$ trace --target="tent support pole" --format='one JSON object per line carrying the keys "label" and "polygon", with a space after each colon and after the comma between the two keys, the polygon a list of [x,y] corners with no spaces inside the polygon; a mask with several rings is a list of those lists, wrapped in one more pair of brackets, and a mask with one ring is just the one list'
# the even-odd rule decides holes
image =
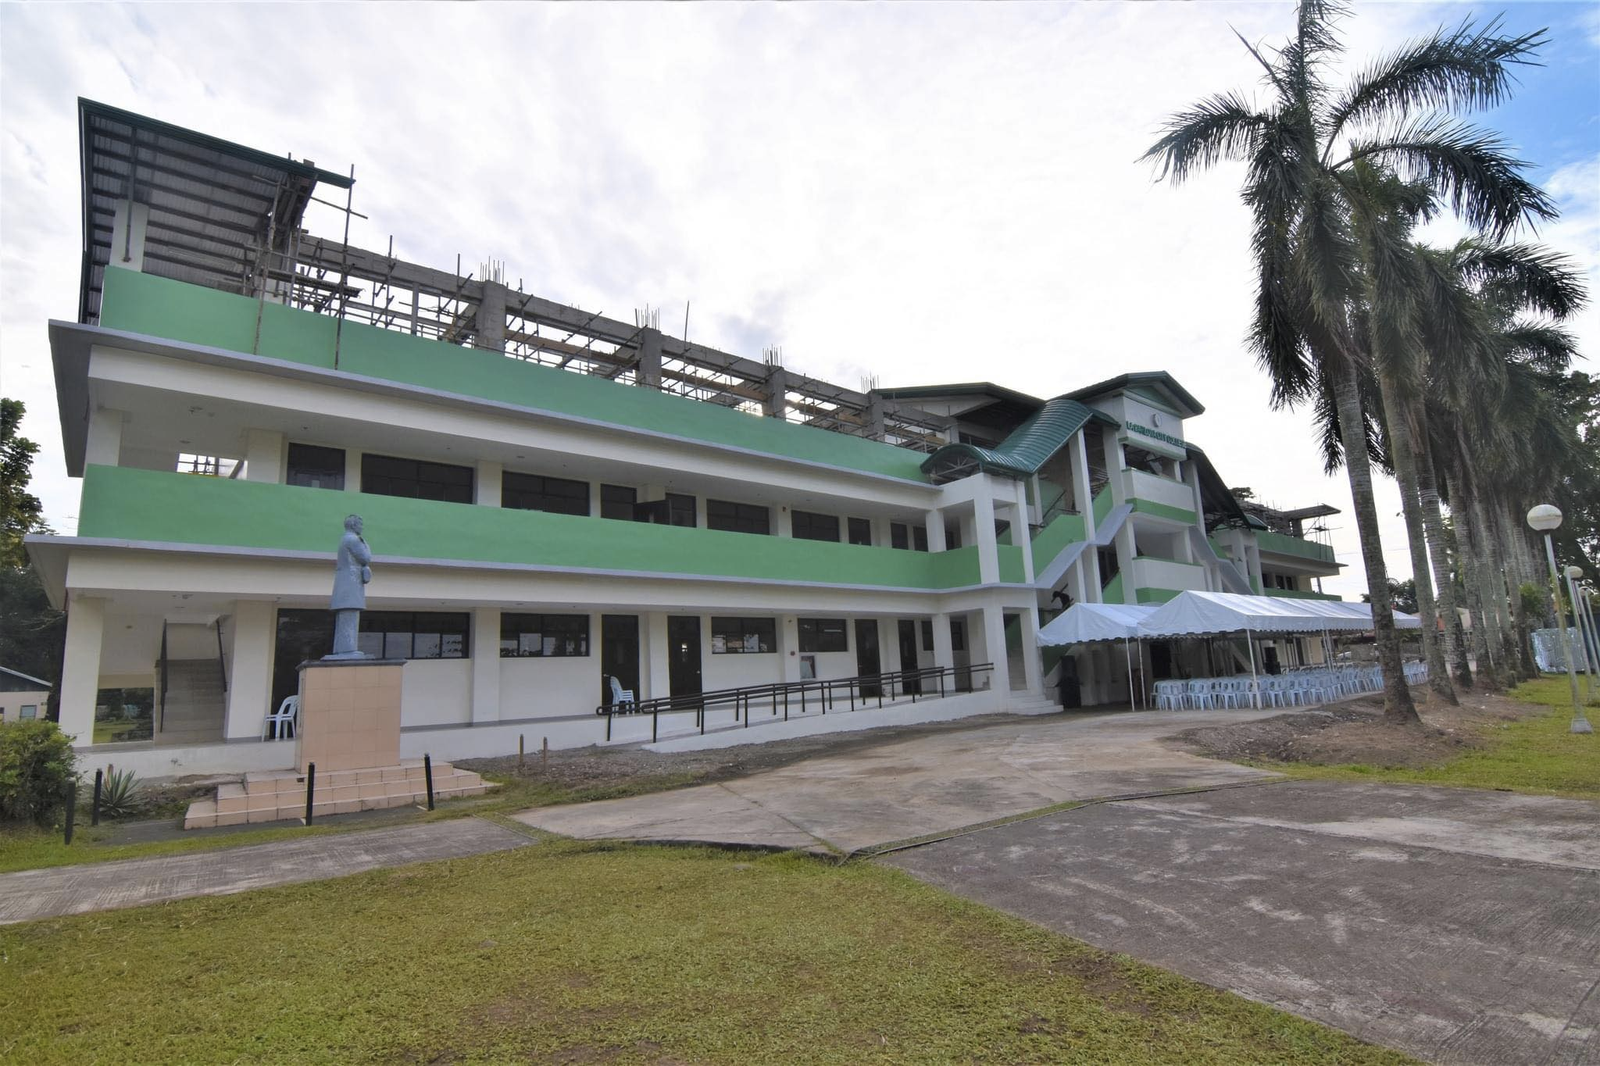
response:
{"label": "tent support pole", "polygon": [[1133,687],[1133,675],[1131,665],[1131,655],[1129,651],[1129,641],[1126,636],[1124,639],[1125,651],[1125,661],[1127,665],[1127,672],[1129,687],[1130,710],[1138,710]]}
{"label": "tent support pole", "polygon": [[1257,672],[1254,641],[1250,630],[1246,627],[1245,634],[1250,657],[1252,684],[1252,701],[1255,709],[1261,709],[1259,685]]}

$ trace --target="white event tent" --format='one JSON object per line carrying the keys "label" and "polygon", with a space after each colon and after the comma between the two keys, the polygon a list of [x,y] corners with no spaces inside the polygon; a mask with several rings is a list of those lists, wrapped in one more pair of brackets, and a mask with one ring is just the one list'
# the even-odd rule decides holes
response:
{"label": "white event tent", "polygon": [[1134,692],[1130,642],[1140,637],[1139,624],[1159,609],[1153,606],[1102,603],[1076,603],[1038,631],[1038,645],[1043,646],[1062,646],[1121,640],[1124,644],[1131,702]]}

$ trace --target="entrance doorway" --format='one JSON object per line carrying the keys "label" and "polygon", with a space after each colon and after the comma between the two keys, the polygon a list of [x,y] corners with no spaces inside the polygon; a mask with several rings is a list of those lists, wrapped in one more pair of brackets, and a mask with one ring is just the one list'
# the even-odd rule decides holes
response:
{"label": "entrance doorway", "polygon": [[702,690],[701,623],[700,617],[684,616],[669,616],[668,621],[669,671],[670,694],[674,699],[701,694]]}
{"label": "entrance doorway", "polygon": [[601,651],[601,677],[602,703],[609,706],[614,701],[607,677],[615,675],[622,689],[638,694],[640,673],[639,664],[640,644],[637,616],[603,615],[602,620]]}
{"label": "entrance doorway", "polygon": [[[857,676],[873,676],[881,674],[881,663],[877,619],[855,619],[855,630],[857,666]],[[862,697],[875,697],[881,694],[881,685],[863,683],[861,687]]]}
{"label": "entrance doorway", "polygon": [[921,679],[913,675],[919,664],[918,656],[919,642],[916,621],[901,618],[898,622],[898,642],[901,668],[903,672],[902,685],[904,692],[911,695],[920,695],[922,690]]}

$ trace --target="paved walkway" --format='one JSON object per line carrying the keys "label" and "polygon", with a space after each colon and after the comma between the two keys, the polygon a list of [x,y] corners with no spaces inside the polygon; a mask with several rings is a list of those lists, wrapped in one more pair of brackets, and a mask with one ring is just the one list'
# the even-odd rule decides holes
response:
{"label": "paved walkway", "polygon": [[1158,740],[1187,728],[1282,714],[1281,710],[1150,712],[1048,718],[915,738],[817,758],[727,782],[644,796],[527,811],[514,817],[540,829],[584,839],[618,839],[751,845],[850,854],[896,842],[942,834],[1071,801],[1261,781],[1276,775],[1170,750]]}
{"label": "paved walkway", "polygon": [[1600,803],[1472,790],[1323,782],[1276,782],[1268,786],[1089,806],[982,831],[887,856],[884,860],[931,883],[1112,951],[1127,954],[1438,1063],[1600,1064]]}
{"label": "paved walkway", "polygon": [[147,904],[190,897],[232,894],[258,888],[345,876],[373,869],[483,854],[532,844],[532,838],[475,817],[420,825],[322,835],[287,841],[150,858],[64,866],[0,875],[0,924]]}

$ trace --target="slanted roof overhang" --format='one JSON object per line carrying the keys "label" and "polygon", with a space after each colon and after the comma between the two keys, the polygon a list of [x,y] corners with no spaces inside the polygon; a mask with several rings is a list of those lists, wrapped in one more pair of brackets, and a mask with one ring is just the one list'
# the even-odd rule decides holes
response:
{"label": "slanted roof overhang", "polygon": [[981,471],[1013,478],[1033,476],[1079,430],[1092,420],[1116,428],[1121,424],[1099,411],[1063,395],[1048,401],[1000,444],[990,448],[967,444],[949,444],[935,451],[920,467],[936,483],[946,483]]}
{"label": "slanted roof overhang", "polygon": [[341,188],[351,187],[354,179],[319,169],[311,164],[271,154],[81,97],[79,106],[83,223],[83,251],[79,322],[98,323],[103,270],[114,254],[111,228],[118,203],[130,200],[149,209],[144,242],[144,272],[228,291],[246,292],[248,281],[273,265],[263,260],[270,231],[273,250],[284,251],[294,239],[315,186],[320,182]]}
{"label": "slanted roof overhang", "polygon": [[1202,450],[1192,445],[1186,445],[1187,456],[1195,468],[1201,493],[1205,528],[1208,533],[1218,526],[1225,525],[1245,526],[1255,528],[1266,528],[1264,524],[1246,514],[1208,458]]}
{"label": "slanted roof overhang", "polygon": [[1128,373],[1067,393],[1068,397],[1086,401],[1138,385],[1152,387],[1166,396],[1183,418],[1194,417],[1204,413],[1205,407],[1169,374],[1163,371]]}

